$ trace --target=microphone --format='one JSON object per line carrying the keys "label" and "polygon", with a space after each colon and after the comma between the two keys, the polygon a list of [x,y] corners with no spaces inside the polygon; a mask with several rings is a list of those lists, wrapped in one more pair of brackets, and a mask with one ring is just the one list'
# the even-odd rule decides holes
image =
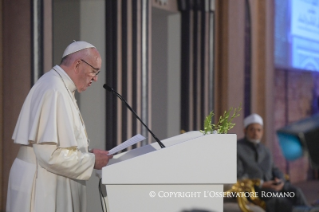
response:
{"label": "microphone", "polygon": [[104,88],[108,91],[112,92],[114,94],[120,99],[122,100],[122,101],[127,107],[135,116],[143,125],[151,134],[153,137],[157,142],[161,148],[165,148],[164,144],[157,138],[154,134],[146,125],[139,117],[136,113],[130,106],[122,96],[118,93],[111,87],[106,84],[104,84],[103,87]]}

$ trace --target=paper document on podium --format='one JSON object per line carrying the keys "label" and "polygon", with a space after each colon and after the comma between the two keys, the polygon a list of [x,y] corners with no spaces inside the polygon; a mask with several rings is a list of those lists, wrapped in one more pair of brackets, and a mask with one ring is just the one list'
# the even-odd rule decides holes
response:
{"label": "paper document on podium", "polygon": [[109,151],[108,155],[112,155],[122,150],[139,142],[145,139],[145,137],[139,134],[136,135],[129,139],[117,146],[110,150]]}

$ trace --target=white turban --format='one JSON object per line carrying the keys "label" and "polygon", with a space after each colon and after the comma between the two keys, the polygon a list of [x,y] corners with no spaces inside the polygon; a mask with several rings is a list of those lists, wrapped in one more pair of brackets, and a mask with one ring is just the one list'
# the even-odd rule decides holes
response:
{"label": "white turban", "polygon": [[263,126],[263,119],[257,114],[252,114],[248,116],[244,119],[244,125],[245,129],[248,125],[255,123],[259,124]]}
{"label": "white turban", "polygon": [[69,45],[68,45],[63,54],[62,58],[64,58],[66,56],[79,51],[85,49],[90,48],[94,48],[96,47],[91,44],[87,42],[83,41],[75,41],[73,42]]}

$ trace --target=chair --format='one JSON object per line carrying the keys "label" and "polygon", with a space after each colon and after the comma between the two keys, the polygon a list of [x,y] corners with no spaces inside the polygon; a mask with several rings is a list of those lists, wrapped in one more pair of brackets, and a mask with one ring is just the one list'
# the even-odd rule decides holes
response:
{"label": "chair", "polygon": [[[230,194],[232,193],[236,196],[237,203],[241,212],[249,212],[264,211],[266,206],[265,202],[260,199],[254,195],[249,195],[249,201],[248,199],[248,195],[243,195],[246,194],[255,194],[255,191],[254,186],[259,186],[260,184],[260,180],[258,179],[245,179],[243,180],[238,180],[237,183],[232,185],[231,188],[226,191],[226,194]],[[224,204],[225,208],[225,211],[236,211],[236,206],[226,203]]]}

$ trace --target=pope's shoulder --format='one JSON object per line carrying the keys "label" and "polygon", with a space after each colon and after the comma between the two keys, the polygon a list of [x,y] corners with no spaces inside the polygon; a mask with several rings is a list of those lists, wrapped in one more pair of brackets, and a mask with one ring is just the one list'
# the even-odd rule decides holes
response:
{"label": "pope's shoulder", "polygon": [[43,101],[41,100],[43,97],[50,98],[50,96],[57,96],[61,95],[65,97],[66,99],[67,95],[66,88],[63,83],[63,82],[59,76],[59,75],[54,72],[54,70],[51,70],[40,77],[39,79],[34,85],[31,89],[29,93],[27,98],[32,98],[29,100],[34,101]]}
{"label": "pope's shoulder", "polygon": [[63,85],[63,83],[59,76],[54,70],[50,70],[50,71],[41,76],[37,82],[35,84],[32,89],[50,90],[54,91],[52,90],[58,91],[65,88]]}

